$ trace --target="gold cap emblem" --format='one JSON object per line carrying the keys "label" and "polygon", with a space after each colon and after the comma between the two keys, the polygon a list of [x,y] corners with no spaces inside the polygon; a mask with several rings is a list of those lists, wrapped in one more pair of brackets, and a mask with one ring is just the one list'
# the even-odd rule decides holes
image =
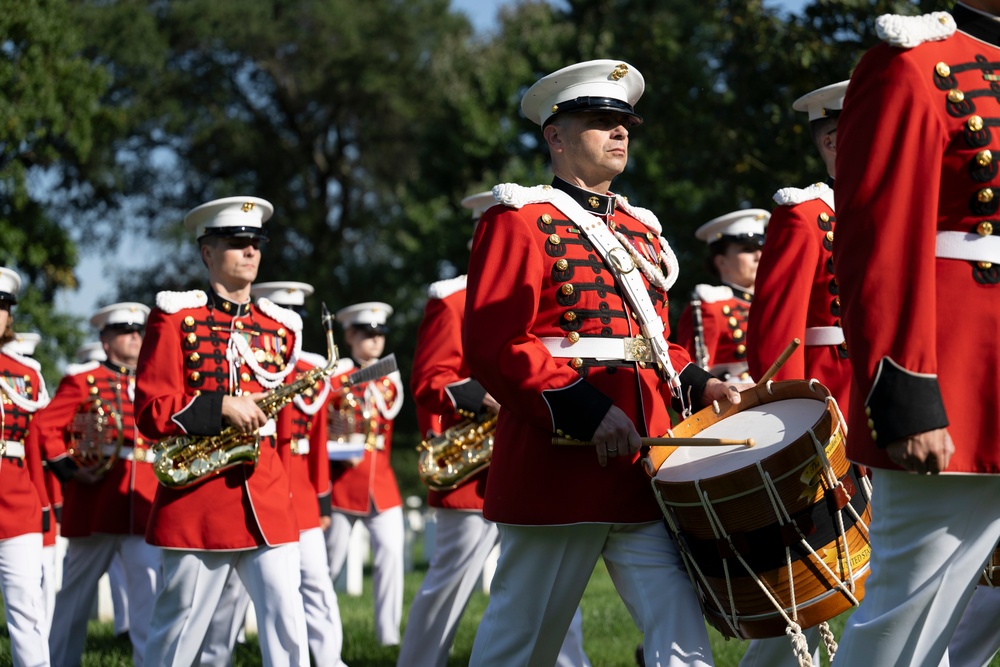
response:
{"label": "gold cap emblem", "polygon": [[624,63],[619,63],[615,68],[611,74],[611,78],[616,81],[620,80],[626,76],[628,72],[628,66]]}
{"label": "gold cap emblem", "polygon": [[241,210],[244,212],[248,212],[252,211],[255,207],[255,203],[251,202],[247,202],[242,205]]}

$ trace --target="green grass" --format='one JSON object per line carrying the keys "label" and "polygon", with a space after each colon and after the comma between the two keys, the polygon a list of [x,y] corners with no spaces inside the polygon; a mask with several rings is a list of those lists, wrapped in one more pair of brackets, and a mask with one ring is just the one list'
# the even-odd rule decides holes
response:
{"label": "green grass", "polygon": [[[585,648],[594,667],[634,667],[634,650],[642,638],[618,596],[603,565],[598,563],[581,605],[583,615]],[[370,574],[366,573],[364,594],[360,597],[338,596],[345,634],[343,658],[350,667],[394,667],[398,647],[379,647],[374,640],[373,611]],[[125,640],[114,637],[111,624],[91,622],[81,667],[128,667],[132,665],[130,644]],[[448,667],[464,666],[468,663],[477,626],[488,602],[488,596],[477,591],[471,599],[460,624]],[[736,667],[747,646],[746,642],[724,639],[715,629],[709,629],[716,667]],[[255,637],[246,644],[238,646],[234,658],[234,667],[256,667],[262,665]],[[424,569],[420,568],[406,575],[404,602],[404,616],[422,580]],[[12,666],[9,643],[5,628],[0,628],[0,667]],[[835,636],[839,638],[847,613],[830,621]],[[991,661],[991,667],[1000,667],[1000,657]],[[822,665],[828,666],[827,656],[821,655]],[[651,586],[651,594],[655,594],[655,586]]]}

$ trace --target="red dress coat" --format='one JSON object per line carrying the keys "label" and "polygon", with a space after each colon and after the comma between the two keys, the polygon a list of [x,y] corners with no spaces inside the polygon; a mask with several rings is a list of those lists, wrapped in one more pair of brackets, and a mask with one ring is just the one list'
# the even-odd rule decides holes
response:
{"label": "red dress coat", "polygon": [[761,378],[796,337],[803,343],[775,375],[773,380],[816,379],[830,390],[845,416],[849,413],[851,369],[846,345],[805,345],[807,328],[841,326],[841,311],[838,283],[833,274],[832,251],[836,221],[833,208],[833,189],[820,182],[805,189],[787,188],[778,191],[774,199],[779,205],[774,209],[767,231],[767,238],[757,269],[754,301],[750,311],[747,334],[747,358],[752,378]]}
{"label": "red dress coat", "polygon": [[48,528],[51,508],[45,487],[39,446],[32,427],[33,418],[49,399],[36,361],[0,349],[0,407],[3,416],[1,437],[4,442],[22,443],[25,452],[23,457],[0,456],[0,540],[31,533],[41,533]]}
{"label": "red dress coat", "polygon": [[[1000,231],[1000,189],[995,150],[1000,151],[1000,110],[993,67],[1000,59],[996,22],[956,5],[957,33],[944,15],[911,19],[893,17],[905,38],[918,20],[924,36],[911,41],[912,48],[880,44],[866,53],[852,76],[838,128],[837,185],[838,225],[833,255],[843,303],[843,321],[854,372],[848,455],[869,466],[896,469],[883,447],[905,436],[947,426],[956,449],[945,472],[1000,473],[1000,449],[995,445],[1000,428],[996,386],[1000,375],[1000,349],[995,342],[1000,323],[1000,264],[936,257],[938,232],[960,232],[971,246],[981,237],[988,242]],[[923,41],[928,35],[941,41]]]}
{"label": "red dress coat", "polygon": [[[641,331],[612,275],[586,239],[558,208],[543,199],[547,190],[504,185],[497,192],[514,194],[510,206],[493,206],[483,215],[475,234],[469,271],[463,340],[466,360],[473,374],[501,405],[484,505],[484,516],[492,521],[524,525],[552,525],[593,522],[630,523],[657,521],[663,518],[639,458],[615,457],[602,468],[592,446],[553,446],[552,439],[557,433],[588,441],[613,403],[633,420],[640,435],[661,436],[672,426],[665,401],[670,391],[651,364],[635,361],[554,357],[539,338],[636,337]],[[651,258],[661,272],[665,266],[661,250],[665,244],[654,216],[614,198],[587,192],[557,179],[553,187],[565,191],[586,210],[611,220],[638,253]],[[677,344],[668,345],[672,367],[681,372],[684,392],[700,398],[709,376],[691,363],[687,351]],[[640,273],[656,311],[667,325],[667,294]]]}
{"label": "red dress coat", "polygon": [[[337,391],[346,387],[350,372],[346,372],[331,379],[331,386],[335,395],[329,402],[331,430],[334,434],[359,433],[371,436],[372,445],[366,446],[362,461],[355,467],[343,461],[330,461],[331,507],[342,512],[366,516],[374,509],[375,514],[403,504],[395,475],[390,463],[393,421],[402,407],[403,397],[402,383],[398,371],[356,387],[351,387],[349,395]],[[353,408],[349,403],[352,398],[355,404]]]}
{"label": "red dress coat", "polygon": [[[462,323],[464,319],[467,277],[462,276],[432,284],[429,289],[429,298],[419,327],[410,385],[416,404],[426,413],[440,416],[440,429],[445,429],[480,411],[486,393],[481,384],[473,378],[465,362],[462,347]],[[459,510],[482,510],[488,467],[469,477],[454,489],[443,491],[428,490],[428,506]]]}
{"label": "red dress coat", "polygon": [[695,363],[705,364],[712,375],[722,378],[732,377],[747,380],[749,376],[746,371],[747,348],[745,339],[747,318],[753,298],[752,294],[741,289],[728,286],[697,285],[693,296],[701,302],[702,332],[706,360],[697,359],[693,310],[691,304],[685,307],[678,323],[677,342],[687,349]]}
{"label": "red dress coat", "polygon": [[[150,441],[139,434],[135,424],[133,403],[134,387],[134,371],[114,363],[93,361],[89,363],[69,366],[52,400],[34,419],[45,458],[54,472],[65,480],[65,499],[61,516],[63,537],[88,537],[93,533],[124,535],[144,535],[150,510],[158,484],[147,456]],[[115,413],[120,415],[123,427],[123,448],[133,448],[132,460],[120,457],[97,484],[77,483],[71,476],[76,466],[68,457],[67,450],[72,444],[71,428],[75,417],[84,404],[98,401],[106,414]],[[117,444],[118,432],[112,422],[108,430],[108,444]]]}
{"label": "red dress coat", "polygon": [[[279,448],[283,456],[287,456],[292,498],[300,531],[320,527],[320,516],[330,516],[330,483],[327,447],[328,420],[326,406],[330,391],[328,382],[324,381],[319,388],[311,389],[297,397],[281,411],[278,433],[282,444]],[[326,359],[315,354],[302,352],[296,366],[296,373],[303,373],[326,364]]]}
{"label": "red dress coat", "polygon": [[[149,317],[138,364],[135,405],[140,431],[156,439],[184,433],[196,436],[218,434],[224,427],[221,408],[223,395],[260,392],[282,381],[290,381],[300,344],[301,318],[263,298],[257,304],[236,304],[202,291],[160,293]],[[193,550],[239,550],[298,541],[299,532],[291,502],[287,471],[276,449],[275,436],[261,436],[258,465],[236,465],[191,486],[180,488],[158,486],[146,534],[148,543],[162,547]],[[226,353],[228,345],[237,350],[243,347],[232,384]]]}

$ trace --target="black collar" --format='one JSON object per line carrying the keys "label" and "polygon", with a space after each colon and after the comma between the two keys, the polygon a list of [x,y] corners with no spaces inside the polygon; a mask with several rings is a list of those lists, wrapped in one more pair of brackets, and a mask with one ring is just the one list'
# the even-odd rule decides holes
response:
{"label": "black collar", "polygon": [[729,283],[723,282],[724,285],[731,288],[735,297],[739,299],[743,300],[747,302],[752,302],[753,294],[747,291],[743,288]]}
{"label": "black collar", "polygon": [[957,2],[951,13],[959,30],[981,41],[1000,47],[1000,20],[996,17],[974,10]]}
{"label": "black collar", "polygon": [[135,369],[129,367],[122,364],[115,363],[110,360],[104,360],[103,365],[112,371],[118,374],[131,376],[135,374]]}
{"label": "black collar", "polygon": [[217,309],[222,311],[227,315],[233,317],[241,317],[250,314],[252,299],[242,304],[224,298],[215,293],[214,290],[209,289],[208,294],[209,299],[208,304],[209,309]]}
{"label": "black collar", "polygon": [[616,199],[613,195],[601,195],[571,184],[558,177],[554,178],[551,186],[568,194],[586,211],[601,216],[609,216],[614,212]]}

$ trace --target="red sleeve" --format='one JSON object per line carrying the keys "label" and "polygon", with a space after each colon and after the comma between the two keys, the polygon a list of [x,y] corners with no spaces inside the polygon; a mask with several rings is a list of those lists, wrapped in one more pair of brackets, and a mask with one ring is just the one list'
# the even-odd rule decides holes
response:
{"label": "red sleeve", "polygon": [[[932,77],[918,70],[908,52],[881,45],[866,53],[852,78],[838,127],[837,184],[837,224],[833,256],[842,304],[842,317],[855,378],[862,397],[871,395],[877,365],[887,356],[909,373],[936,377],[938,370],[937,341],[936,237],[942,157],[947,150],[948,134],[935,106],[940,104],[941,92],[931,88]],[[914,406],[916,414],[932,406]]]}
{"label": "red sleeve", "polygon": [[[25,455],[31,481],[36,490],[42,510],[42,519],[43,525],[38,528],[41,530],[47,530],[51,514],[52,506],[47,492],[42,465],[42,458],[37,429],[31,428],[25,440]],[[34,425],[34,416],[30,424]]]}
{"label": "red sleeve", "polygon": [[48,405],[37,413],[32,420],[32,431],[38,435],[38,441],[41,447],[41,455],[48,461],[60,460],[67,456],[68,442],[68,429],[81,405],[88,397],[84,373],[80,375],[68,375],[63,377],[54,395]]}
{"label": "red sleeve", "polygon": [[516,210],[496,205],[485,213],[476,229],[469,269],[463,343],[467,362],[477,378],[499,403],[518,413],[519,417],[540,430],[555,431],[554,413],[542,392],[548,390],[571,389],[572,401],[581,409],[592,413],[591,406],[603,410],[600,415],[590,414],[590,418],[597,424],[613,402],[584,379],[566,363],[557,363],[539,339],[530,332],[537,316],[546,263],[531,235],[529,222]]}
{"label": "red sleeve", "polygon": [[[310,479],[317,493],[321,508],[329,505],[329,499],[331,488],[329,460],[327,454],[328,426],[328,409],[325,405],[313,415],[313,422],[310,434],[310,448],[308,456],[308,463]],[[326,497],[326,505],[323,504]]]}
{"label": "red sleeve", "polygon": [[[747,359],[751,378],[761,378],[796,337],[804,344],[807,318],[813,284],[812,271],[819,260],[819,248],[816,243],[815,222],[803,219],[800,207],[778,206],[773,213],[768,226],[766,240],[757,270],[753,300],[749,313],[747,335]],[[805,378],[805,351],[801,348],[788,359],[773,379],[778,380]]]}
{"label": "red sleeve", "polygon": [[431,298],[426,304],[423,318],[418,329],[411,381],[411,388],[417,405],[431,414],[446,415],[454,413],[458,407],[448,391],[448,386],[469,379],[465,372],[462,344],[462,316],[446,299]]}

